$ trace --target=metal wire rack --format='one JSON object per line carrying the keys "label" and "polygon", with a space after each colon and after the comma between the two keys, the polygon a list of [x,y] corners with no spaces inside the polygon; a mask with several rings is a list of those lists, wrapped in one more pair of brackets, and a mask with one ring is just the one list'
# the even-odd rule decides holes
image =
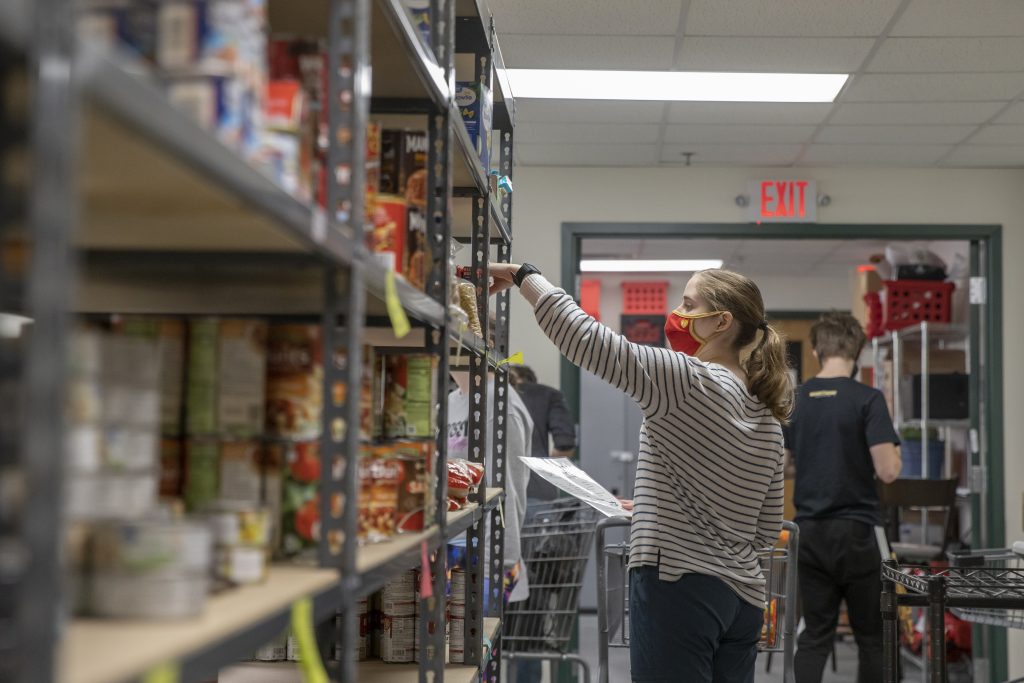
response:
{"label": "metal wire rack", "polygon": [[530,591],[528,600],[509,604],[505,609],[506,629],[502,639],[505,647],[504,657],[511,659],[556,659],[576,662],[582,669],[585,681],[589,679],[589,670],[585,661],[569,652],[573,631],[579,615],[578,603],[586,565],[591,553],[597,516],[597,511],[585,504],[572,500],[541,504],[530,509],[521,534],[523,559],[526,565]]}
{"label": "metal wire rack", "polygon": [[[798,553],[799,531],[796,525],[790,522],[783,522],[787,540],[783,546],[763,549],[759,554],[765,578],[765,618],[758,650],[767,654],[780,653],[784,654],[783,679],[789,683],[794,677],[793,661],[796,625],[795,599],[797,588],[796,558]],[[598,548],[599,683],[608,683],[608,649],[629,647],[629,615],[628,542],[604,543],[605,534],[610,528],[628,526],[630,520],[623,518],[609,518],[598,523]]]}

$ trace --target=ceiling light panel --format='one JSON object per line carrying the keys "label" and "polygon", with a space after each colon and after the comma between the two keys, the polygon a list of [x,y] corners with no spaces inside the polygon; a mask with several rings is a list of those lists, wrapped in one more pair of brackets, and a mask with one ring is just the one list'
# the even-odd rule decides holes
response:
{"label": "ceiling light panel", "polygon": [[666,101],[823,103],[833,101],[847,80],[848,74],[730,73],[724,72],[684,72],[510,69],[508,73],[516,99],[564,99]]}

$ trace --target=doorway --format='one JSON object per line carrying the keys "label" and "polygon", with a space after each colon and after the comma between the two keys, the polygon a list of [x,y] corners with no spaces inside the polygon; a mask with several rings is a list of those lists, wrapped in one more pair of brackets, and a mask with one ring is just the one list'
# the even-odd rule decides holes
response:
{"label": "doorway", "polygon": [[[965,481],[970,490],[968,539],[973,547],[999,547],[1005,544],[1004,527],[1002,379],[998,371],[1002,354],[1000,313],[1002,300],[1001,263],[1001,226],[980,225],[816,225],[564,223],[562,230],[562,283],[575,283],[575,294],[580,294],[580,258],[615,254],[619,258],[651,258],[653,252],[660,258],[722,258],[726,267],[744,272],[762,284],[755,262],[731,257],[734,253],[757,254],[753,261],[786,263],[794,281],[799,274],[820,276],[808,303],[795,310],[786,303],[785,288],[763,287],[770,319],[785,328],[794,344],[791,350],[801,381],[818,370],[810,352],[807,330],[822,309],[851,310],[853,299],[850,288],[855,264],[866,263],[870,254],[884,252],[886,245],[907,241],[954,244],[964,260],[964,279],[960,286],[959,320],[969,340],[963,350],[967,365],[971,412],[963,438]],[[563,359],[560,382],[572,408],[581,419],[580,452],[586,467],[604,468],[609,486],[628,494],[632,484],[628,466],[609,457],[607,463],[587,462],[589,425],[595,425],[594,444],[616,429],[605,420],[598,423],[581,414],[581,395],[588,401],[602,400],[592,378],[582,377],[580,371]],[[989,660],[992,680],[1005,680],[1006,656],[1005,634],[991,629],[981,638],[981,656]],[[630,452],[628,428],[640,419],[623,405],[619,453]],[[618,326],[621,312],[614,305],[601,311],[604,323]],[[850,263],[844,261],[843,246],[856,242],[864,247]],[[841,300],[825,284],[829,277],[845,291]],[[679,298],[669,285],[669,309]],[[661,279],[661,273],[649,278],[647,273],[632,279]],[[677,246],[685,247],[685,254],[672,251]],[[604,451],[612,441],[602,440]],[[831,252],[831,259],[820,256]],[[613,298],[615,287],[608,288]]]}

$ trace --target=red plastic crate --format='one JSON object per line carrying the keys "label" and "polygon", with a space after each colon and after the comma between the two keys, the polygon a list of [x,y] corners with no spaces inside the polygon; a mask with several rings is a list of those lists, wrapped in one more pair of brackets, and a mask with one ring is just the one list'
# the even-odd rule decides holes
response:
{"label": "red plastic crate", "polygon": [[883,305],[879,292],[868,292],[863,298],[867,306],[867,321],[866,334],[869,340],[885,334]]}
{"label": "red plastic crate", "polygon": [[664,281],[657,282],[622,282],[623,296],[623,314],[637,315],[642,314],[664,315],[668,312],[667,299],[668,282]]}
{"label": "red plastic crate", "polygon": [[884,282],[886,292],[885,307],[884,330],[891,331],[915,325],[923,321],[941,323],[950,323],[952,310],[952,297],[955,287],[954,283],[920,280],[896,280]]}

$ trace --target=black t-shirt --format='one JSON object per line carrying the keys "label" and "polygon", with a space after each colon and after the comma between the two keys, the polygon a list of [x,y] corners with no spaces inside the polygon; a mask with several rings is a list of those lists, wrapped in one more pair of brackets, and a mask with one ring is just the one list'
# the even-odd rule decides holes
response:
{"label": "black t-shirt", "polygon": [[814,378],[797,389],[795,408],[790,424],[784,429],[786,446],[793,454],[796,470],[794,501],[798,519],[835,518],[860,521],[874,525],[880,523],[879,499],[870,447],[885,443],[899,443],[883,395],[879,391],[848,378]]}

